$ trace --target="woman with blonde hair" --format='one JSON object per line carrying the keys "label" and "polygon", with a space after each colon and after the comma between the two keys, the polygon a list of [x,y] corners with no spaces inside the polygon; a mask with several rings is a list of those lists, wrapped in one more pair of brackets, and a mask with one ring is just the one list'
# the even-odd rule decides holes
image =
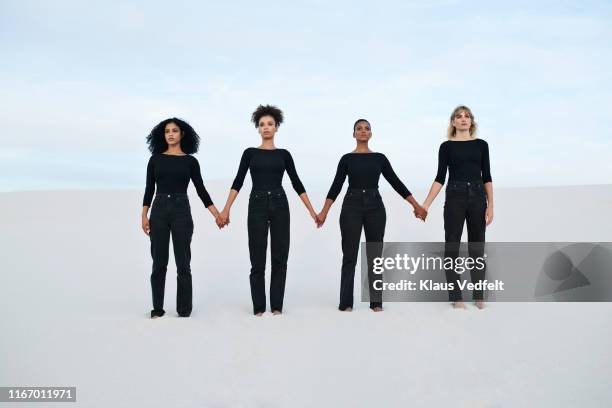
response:
{"label": "woman with blonde hair", "polygon": [[[457,258],[464,224],[467,223],[469,257],[475,258],[484,256],[485,229],[493,221],[493,189],[490,169],[489,150],[487,142],[476,137],[477,127],[472,111],[466,106],[461,105],[454,109],[450,117],[447,134],[448,140],[442,143],[439,149],[437,175],[423,204],[427,211],[445,183],[447,168],[449,173],[444,209],[445,249],[445,257]],[[465,309],[461,291],[458,285],[459,275],[451,268],[447,268],[445,272],[449,288],[449,298],[455,309]],[[484,279],[485,268],[475,268],[470,269],[471,280],[475,283]],[[473,298],[478,309],[484,308],[484,294],[482,290],[473,290]]]}

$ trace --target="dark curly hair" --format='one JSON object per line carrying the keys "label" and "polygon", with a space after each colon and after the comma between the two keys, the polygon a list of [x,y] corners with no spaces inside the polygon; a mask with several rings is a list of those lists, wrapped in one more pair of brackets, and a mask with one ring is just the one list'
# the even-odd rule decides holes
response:
{"label": "dark curly hair", "polygon": [[187,154],[192,154],[197,152],[199,147],[200,138],[191,125],[180,119],[174,117],[162,121],[154,127],[146,139],[149,151],[153,154],[157,154],[162,153],[168,149],[168,145],[165,139],[165,128],[168,123],[173,123],[177,125],[181,132],[181,138],[180,143],[182,151]]}
{"label": "dark curly hair", "polygon": [[365,119],[361,118],[362,119],[359,119],[355,122],[353,127],[353,131],[355,131],[357,124],[361,123],[359,122],[363,122],[367,123],[371,130],[371,125],[369,121]]}
{"label": "dark curly hair", "polygon": [[251,120],[254,124],[256,128],[259,126],[259,121],[262,117],[267,116],[271,116],[275,121],[277,127],[282,123],[284,118],[283,113],[280,109],[275,106],[271,105],[259,105],[252,115]]}

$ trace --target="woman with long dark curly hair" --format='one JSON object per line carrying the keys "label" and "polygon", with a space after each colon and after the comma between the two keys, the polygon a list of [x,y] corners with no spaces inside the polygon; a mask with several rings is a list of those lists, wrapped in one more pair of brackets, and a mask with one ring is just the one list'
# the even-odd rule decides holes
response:
{"label": "woman with long dark curly hair", "polygon": [[356,142],[355,150],[341,157],[336,174],[327,196],[323,209],[317,216],[318,224],[323,225],[330,209],[340,192],[347,175],[349,180],[348,188],[342,204],[340,223],[343,256],[342,260],[339,311],[353,311],[354,278],[361,234],[364,229],[366,242],[370,243],[366,248],[368,263],[368,279],[370,307],[375,312],[383,311],[381,291],[374,289],[373,258],[382,256],[382,246],[386,223],[386,211],[377,186],[381,173],[397,193],[412,206],[416,217],[425,220],[427,213],[419,204],[395,173],[385,154],[371,151],[368,144],[372,136],[371,124],[365,119],[358,119],[353,125],[353,136]]}
{"label": "woman with long dark curly hair", "polygon": [[[439,151],[437,175],[424,202],[424,208],[428,209],[445,184],[447,169],[449,174],[444,207],[445,251],[445,257],[455,258],[458,256],[463,228],[467,223],[468,249],[470,257],[475,259],[484,256],[484,248],[486,227],[493,221],[493,187],[490,166],[488,142],[476,137],[477,127],[472,111],[466,106],[458,106],[451,114],[447,131],[447,140],[440,145]],[[460,275],[450,268],[445,270],[447,282],[449,283],[449,299],[455,309],[465,309],[458,283]],[[470,272],[472,282],[477,283],[485,278],[485,269],[473,267]],[[484,309],[484,294],[482,290],[473,290],[473,297],[476,307]]]}
{"label": "woman with long dark curly hair", "polygon": [[282,185],[282,181],[285,171],[288,173],[292,186],[303,202],[312,218],[316,221],[316,215],[297,173],[291,154],[287,150],[274,147],[274,137],[284,118],[281,110],[271,105],[260,105],[252,115],[252,120],[262,139],[260,147],[250,147],[243,152],[238,171],[230,191],[229,196],[220,217],[221,225],[229,223],[230,209],[242,186],[247,171],[250,170],[252,181],[252,190],[250,194],[247,225],[250,258],[251,262],[250,283],[254,315],[260,316],[266,311],[265,278],[265,268],[268,235],[270,231],[271,251],[271,268],[270,303],[272,314],[282,314],[286,276],[290,234],[290,217],[288,201]]}
{"label": "woman with long dark curly hair", "polygon": [[[143,200],[142,221],[142,229],[150,238],[153,262],[151,278],[153,305],[150,318],[162,317],[165,312],[163,307],[165,282],[169,251],[169,240],[171,235],[177,269],[177,290],[176,309],[179,317],[189,317],[192,310],[192,279],[190,267],[191,252],[190,247],[193,230],[193,224],[187,192],[188,182],[192,181],[201,200],[214,217],[218,219],[219,214],[203,184],[198,161],[191,155],[198,151],[200,138],[193,128],[183,120],[175,118],[169,118],[156,125],[147,137],[148,148],[152,154],[147,167],[146,187]],[[148,212],[157,184],[157,189],[149,220]]]}

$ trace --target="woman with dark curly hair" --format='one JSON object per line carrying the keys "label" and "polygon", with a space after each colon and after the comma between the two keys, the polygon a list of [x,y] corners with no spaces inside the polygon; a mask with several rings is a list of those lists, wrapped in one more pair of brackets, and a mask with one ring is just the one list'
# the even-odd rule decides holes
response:
{"label": "woman with dark curly hair", "polygon": [[389,161],[384,154],[371,151],[368,144],[372,134],[370,123],[365,119],[358,119],[353,126],[353,136],[356,141],[356,147],[353,151],[342,156],[338,165],[336,174],[322,210],[317,216],[318,224],[323,225],[330,209],[340,192],[347,175],[349,180],[349,185],[342,206],[340,217],[343,256],[342,263],[339,311],[352,311],[353,305],[354,277],[362,229],[365,231],[366,242],[379,244],[371,244],[367,246],[369,292],[371,309],[376,312],[383,311],[381,292],[372,286],[375,280],[372,266],[373,258],[382,256],[382,245],[386,223],[386,211],[377,186],[381,173],[400,196],[413,206],[415,217],[425,220],[427,212],[421,207],[395,173]]}
{"label": "woman with dark curly hair", "polygon": [[281,183],[286,170],[294,189],[305,205],[312,218],[316,221],[316,215],[297,173],[291,154],[287,150],[274,147],[274,138],[279,126],[283,121],[283,112],[275,106],[260,105],[252,115],[252,120],[262,139],[261,145],[255,148],[250,147],[243,152],[238,171],[230,191],[229,196],[220,217],[221,225],[229,223],[230,209],[242,186],[247,171],[250,170],[252,181],[252,190],[250,194],[247,225],[250,258],[251,264],[250,283],[254,314],[259,317],[266,311],[265,279],[265,270],[268,230],[270,231],[271,251],[271,268],[270,303],[272,314],[282,314],[290,236],[290,217],[288,201]]}
{"label": "woman with dark curly hair", "polygon": [[[192,154],[198,151],[200,139],[194,129],[185,121],[175,118],[171,118],[158,123],[147,137],[148,148],[152,154],[147,167],[146,187],[143,200],[142,221],[142,229],[150,238],[153,262],[151,278],[153,305],[150,318],[162,317],[165,312],[163,308],[165,281],[169,251],[169,240],[171,235],[177,269],[177,290],[176,309],[179,316],[189,317],[192,310],[192,278],[190,268],[191,251],[190,247],[193,230],[193,224],[187,192],[188,182],[192,181],[201,200],[214,217],[218,219],[219,214],[203,184],[198,161]],[[147,215],[157,183],[157,190],[149,220]]]}
{"label": "woman with dark curly hair", "polygon": [[[484,248],[486,227],[493,221],[493,190],[489,156],[489,150],[487,142],[476,137],[477,127],[472,111],[466,106],[457,106],[450,116],[447,132],[448,140],[439,145],[438,166],[436,177],[424,202],[424,206],[427,210],[441,190],[445,182],[447,170],[449,174],[444,207],[445,257],[455,258],[459,255],[460,243],[464,224],[467,224],[468,250],[470,257],[475,259],[484,256]],[[458,283],[461,276],[450,268],[445,270],[447,282],[449,283],[449,299],[455,309],[465,309]],[[473,267],[470,272],[472,282],[484,281],[485,269]],[[484,309],[484,294],[482,290],[474,290],[472,295],[477,308]]]}

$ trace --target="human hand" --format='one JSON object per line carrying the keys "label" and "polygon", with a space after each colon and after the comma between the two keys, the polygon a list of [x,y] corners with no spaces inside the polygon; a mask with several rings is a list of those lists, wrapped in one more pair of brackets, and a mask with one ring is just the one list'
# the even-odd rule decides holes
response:
{"label": "human hand", "polygon": [[322,211],[320,213],[316,215],[316,217],[317,227],[320,228],[324,223],[326,219],[327,214]]}
{"label": "human hand", "polygon": [[142,216],[141,224],[143,230],[146,235],[150,235],[150,225],[147,216]]}
{"label": "human hand", "polygon": [[425,221],[428,213],[428,211],[424,208],[420,206],[418,206],[414,208],[414,211],[415,217],[420,219],[423,221]]}
{"label": "human hand", "polygon": [[221,217],[221,213],[219,213],[215,218],[215,222],[217,225],[219,229],[221,229],[226,225],[223,221]]}
{"label": "human hand", "polygon": [[486,208],[485,217],[486,224],[487,226],[491,224],[494,216],[493,207],[490,206]]}
{"label": "human hand", "polygon": [[319,225],[317,217],[317,214],[313,211],[309,213],[311,217],[315,223],[315,224],[318,229]]}
{"label": "human hand", "polygon": [[229,215],[229,210],[223,210],[219,215],[216,220],[220,228],[225,226],[229,224],[230,222]]}

